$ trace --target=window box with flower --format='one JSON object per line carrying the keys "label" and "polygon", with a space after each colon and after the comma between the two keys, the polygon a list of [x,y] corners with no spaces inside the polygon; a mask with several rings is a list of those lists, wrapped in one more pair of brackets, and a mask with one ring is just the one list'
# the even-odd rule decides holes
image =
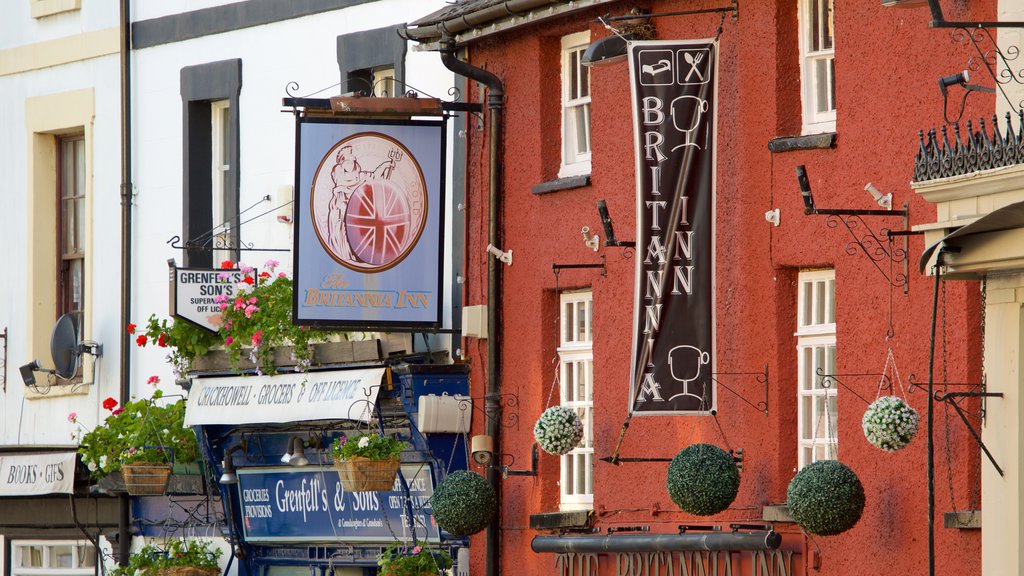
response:
{"label": "window box with flower", "polygon": [[218,561],[222,554],[221,550],[213,548],[209,541],[196,539],[168,541],[164,550],[152,544],[148,544],[130,556],[128,564],[109,572],[110,576],[217,576],[220,572]]}
{"label": "window box with flower", "polygon": [[[276,260],[268,260],[261,271],[242,263],[222,262],[218,281],[228,283],[237,269],[241,274],[241,281],[231,285],[231,293],[215,297],[221,316],[219,330],[214,333],[184,320],[170,320],[151,315],[143,332],[137,333],[136,344],[141,347],[153,346],[169,348],[168,360],[174,367],[176,377],[192,371],[254,370],[258,373],[273,374],[285,367],[304,372],[312,365],[322,365],[365,360],[375,360],[399,350],[411,350],[410,335],[387,335],[384,341],[349,339],[350,334],[334,331],[317,331],[292,324],[293,283],[286,273],[277,271],[279,264]],[[128,332],[134,335],[139,327],[129,323]]]}
{"label": "window box with flower", "polygon": [[392,489],[400,463],[400,454],[407,447],[404,443],[392,437],[375,434],[360,434],[351,438],[343,437],[336,439],[331,447],[331,453],[342,484],[345,490],[350,492],[365,491],[386,491]]}

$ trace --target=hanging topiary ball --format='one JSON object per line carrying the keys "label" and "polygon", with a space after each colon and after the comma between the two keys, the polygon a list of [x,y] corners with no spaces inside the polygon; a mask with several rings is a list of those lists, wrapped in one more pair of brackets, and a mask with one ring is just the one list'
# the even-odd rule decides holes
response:
{"label": "hanging topiary ball", "polygon": [[808,465],[798,472],[790,483],[787,492],[787,502],[790,513],[797,523],[808,532],[819,535],[834,535],[839,534],[853,527],[861,517],[865,504],[865,494],[862,484],[854,471],[840,462],[833,460],[821,460]]}
{"label": "hanging topiary ball", "polygon": [[561,455],[566,454],[575,448],[579,443],[583,435],[583,424],[576,410],[563,406],[553,406],[544,411],[536,423],[534,429],[534,436],[539,446],[545,451],[554,455]]}
{"label": "hanging topiary ball", "polygon": [[670,497],[685,512],[699,516],[710,516],[727,509],[737,496],[740,481],[739,472],[732,457],[718,446],[700,443],[692,445],[680,451],[670,463],[667,476],[667,486]]}
{"label": "hanging topiary ball", "polygon": [[865,436],[871,444],[883,450],[891,452],[899,450],[907,446],[915,436],[919,428],[919,414],[903,399],[896,396],[882,396],[869,405],[862,419],[862,425]]}
{"label": "hanging topiary ball", "polygon": [[484,477],[472,471],[460,470],[450,473],[436,488],[432,497],[431,504],[433,515],[438,525],[451,534],[462,536],[477,533],[487,527],[496,511],[497,501],[494,489]]}

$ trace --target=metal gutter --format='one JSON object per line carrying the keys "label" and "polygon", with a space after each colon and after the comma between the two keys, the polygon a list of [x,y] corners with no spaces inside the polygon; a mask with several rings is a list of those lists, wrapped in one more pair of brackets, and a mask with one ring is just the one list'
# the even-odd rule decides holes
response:
{"label": "metal gutter", "polygon": [[776,550],[781,544],[781,535],[774,531],[754,532],[660,534],[591,535],[581,536],[535,536],[531,543],[532,551],[539,553],[631,553],[689,551],[723,551]]}
{"label": "metal gutter", "polygon": [[415,26],[415,23],[408,25],[403,31],[407,39],[430,45],[418,47],[419,50],[438,50],[441,39],[446,36],[452,38],[456,45],[463,45],[489,35],[565,14],[614,1],[610,0],[505,0],[504,2],[430,24]]}

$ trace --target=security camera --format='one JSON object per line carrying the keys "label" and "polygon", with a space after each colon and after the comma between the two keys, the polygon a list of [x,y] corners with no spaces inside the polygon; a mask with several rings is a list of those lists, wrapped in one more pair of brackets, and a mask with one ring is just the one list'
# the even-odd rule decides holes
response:
{"label": "security camera", "polygon": [[500,249],[492,244],[488,244],[487,251],[500,261],[510,266],[512,265],[512,250],[504,252]]}
{"label": "security camera", "polygon": [[473,460],[478,464],[486,466],[490,464],[493,458],[494,443],[492,437],[488,435],[476,435],[472,437],[471,446],[471,452]]}
{"label": "security camera", "polygon": [[892,208],[892,193],[884,194],[875,187],[872,183],[868,183],[865,187],[865,190],[869,192],[878,205],[886,209],[891,210]]}

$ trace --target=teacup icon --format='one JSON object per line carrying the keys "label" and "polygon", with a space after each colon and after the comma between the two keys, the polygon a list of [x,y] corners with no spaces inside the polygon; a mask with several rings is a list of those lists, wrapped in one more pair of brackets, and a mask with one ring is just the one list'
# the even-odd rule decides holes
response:
{"label": "teacup icon", "polygon": [[683,393],[674,395],[671,399],[681,395],[686,395],[700,398],[703,396],[689,392],[689,383],[699,379],[702,371],[702,367],[708,365],[710,361],[710,354],[692,345],[681,345],[670,349],[668,356],[668,361],[672,378],[677,381],[683,383]]}

